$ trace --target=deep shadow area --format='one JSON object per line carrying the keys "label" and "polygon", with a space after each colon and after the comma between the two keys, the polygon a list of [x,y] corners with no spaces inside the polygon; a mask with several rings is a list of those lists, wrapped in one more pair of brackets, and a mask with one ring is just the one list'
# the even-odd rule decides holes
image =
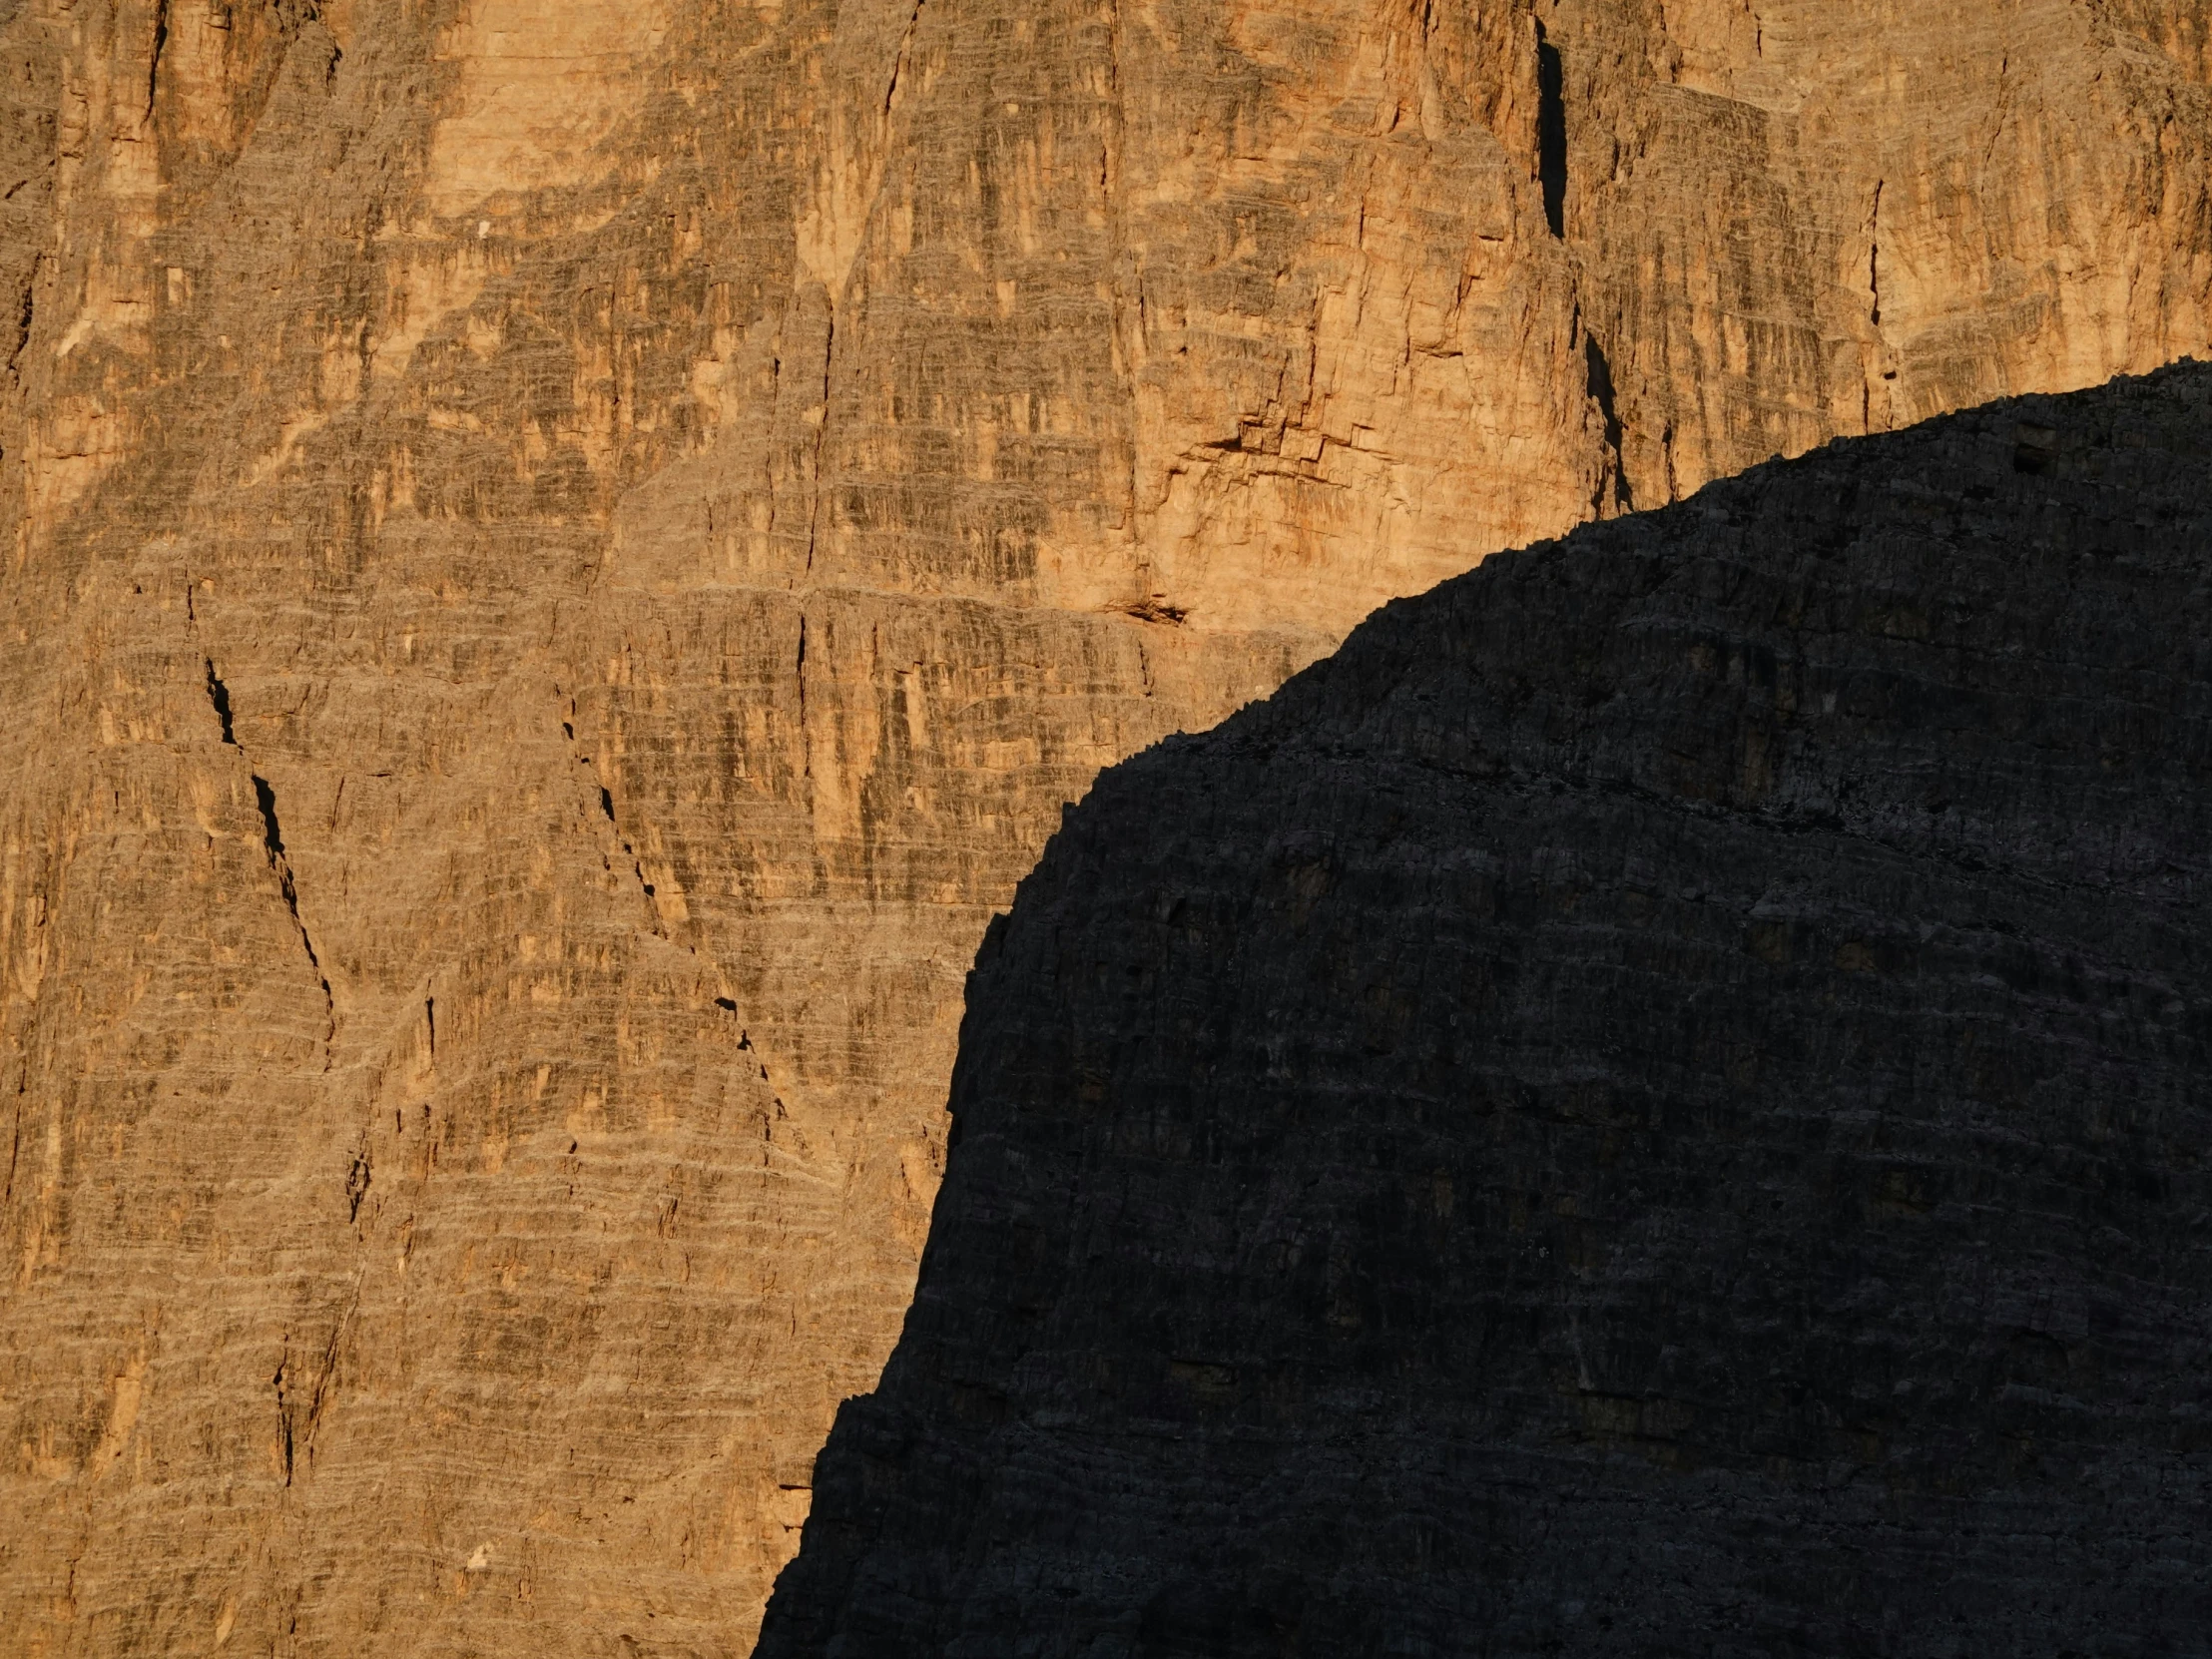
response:
{"label": "deep shadow area", "polygon": [[1597,405],[1604,423],[1605,438],[1611,462],[1611,482],[1616,506],[1622,510],[1634,510],[1633,494],[1626,476],[1622,453],[1624,430],[1617,411],[1615,386],[1608,358],[1594,335],[1584,332],[1586,381],[1589,395]]}
{"label": "deep shadow area", "polygon": [[1929,1655],[2205,1654],[2212,1622],[2212,370],[2192,365],[2070,396],[2026,398],[1759,468],[1675,506],[1511,554],[1372,618],[1337,655],[1210,734],[1173,740],[1101,777],[990,932],[974,967],[953,1090],[954,1140],[913,1309],[876,1394],[847,1401],[816,1469],[813,1517],[768,1615],[762,1655]]}
{"label": "deep shadow area", "polygon": [[1536,50],[1538,106],[1536,127],[1538,174],[1547,224],[1554,238],[1564,237],[1564,201],[1567,177],[1567,142],[1563,90],[1563,67],[1558,49],[1550,44],[1538,24]]}

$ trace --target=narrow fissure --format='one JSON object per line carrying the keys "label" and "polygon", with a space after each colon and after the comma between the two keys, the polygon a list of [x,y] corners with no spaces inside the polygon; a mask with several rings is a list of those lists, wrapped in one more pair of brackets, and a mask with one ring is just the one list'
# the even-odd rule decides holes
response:
{"label": "narrow fissure", "polygon": [[[265,853],[272,871],[277,875],[280,893],[325,998],[326,1023],[325,1048],[334,1042],[335,1026],[334,997],[307,929],[299,913],[295,884],[282,841],[273,786],[259,774],[250,775],[263,825]],[[222,743],[235,749],[241,749],[235,734],[234,715],[228,690],[211,658],[204,658],[206,688],[212,708],[219,720]]]}
{"label": "narrow fissure", "polygon": [[[358,1305],[359,1289],[357,1281],[351,1302],[332,1329],[321,1356],[321,1362],[304,1404],[304,1420],[301,1424],[301,1403],[291,1385],[297,1381],[289,1360],[288,1333],[284,1340],[284,1352],[272,1382],[276,1398],[284,1485],[290,1487],[294,1480],[296,1451],[302,1442],[310,1457],[320,1418],[326,1405],[339,1352]],[[360,1190],[366,1192],[365,1154],[355,1165],[360,1177]],[[354,1189],[349,1176],[348,1193]]]}
{"label": "narrow fissure", "polygon": [[280,1363],[272,1381],[276,1398],[284,1485],[288,1488],[292,1484],[294,1468],[294,1438],[292,1405],[287,1399],[285,1385],[289,1365],[288,1353]]}
{"label": "narrow fissure", "polygon": [[1882,321],[1879,264],[1879,214],[1884,182],[1878,181],[1875,188],[1873,210],[1870,221],[1870,267],[1871,320],[1877,327]]}
{"label": "narrow fissure", "polygon": [[883,109],[883,118],[887,121],[892,111],[898,86],[903,73],[924,0],[916,0],[901,39],[887,87]]}
{"label": "narrow fissure", "polygon": [[145,122],[150,125],[154,117],[161,64],[169,33],[169,0],[157,0],[155,12],[148,82]]}
{"label": "narrow fissure", "polygon": [[803,747],[803,775],[811,778],[811,753],[806,748],[807,698],[806,667],[808,643],[808,627],[806,618],[802,615],[797,656],[797,670],[799,717]]}
{"label": "narrow fissure", "polygon": [[1547,225],[1554,238],[1564,240],[1563,215],[1567,173],[1567,139],[1563,97],[1563,65],[1557,48],[1550,44],[1540,23],[1535,27],[1538,105],[1536,127],[1538,173]]}
{"label": "narrow fissure", "polygon": [[276,812],[274,790],[267,780],[255,773],[252,779],[265,830],[265,850],[270,866],[278,878],[280,893],[297,930],[304,950],[324,995],[327,1021],[325,1045],[334,1039],[334,997],[309,933],[299,913],[294,879],[285,852]]}
{"label": "narrow fissure", "polygon": [[[206,684],[211,704],[219,719],[223,743],[239,748],[235,735],[233,713],[227,688],[218,675],[211,658],[206,660]],[[190,589],[188,584],[188,605]]]}
{"label": "narrow fissure", "polygon": [[[253,775],[252,779],[265,830],[265,845],[272,867],[276,868],[284,862],[285,852],[276,814],[273,787],[260,775]],[[285,879],[288,899],[289,893],[289,875]]]}

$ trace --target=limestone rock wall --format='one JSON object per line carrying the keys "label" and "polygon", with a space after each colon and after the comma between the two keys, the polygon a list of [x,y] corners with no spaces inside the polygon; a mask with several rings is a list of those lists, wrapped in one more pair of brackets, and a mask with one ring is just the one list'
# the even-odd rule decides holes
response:
{"label": "limestone rock wall", "polygon": [[2079,384],[2200,346],[2206,333],[2204,8],[2043,0],[1953,7],[1353,4],[380,0],[22,0],[0,7],[0,1646],[13,1652],[743,1648],[808,1506],[811,1462],[838,1398],[870,1385],[900,1324],[938,1177],[959,984],[985,922],[1097,769],[1178,728],[1206,726],[1329,649],[1373,605],[1583,518],[1653,504],[1765,455],[2013,388]]}

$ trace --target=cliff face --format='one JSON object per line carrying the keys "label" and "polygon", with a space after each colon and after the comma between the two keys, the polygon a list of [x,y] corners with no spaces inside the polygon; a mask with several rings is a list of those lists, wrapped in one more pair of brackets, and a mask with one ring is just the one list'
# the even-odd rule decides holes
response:
{"label": "cliff face", "polygon": [[1096,770],[1176,729],[1206,726],[1332,647],[1366,610],[1511,544],[1671,495],[1778,451],[2024,387],[2077,385],[2198,347],[2207,335],[2205,8],[2182,5],[1399,4],[565,3],[553,0],[25,0],[0,6],[1,506],[0,1048],[0,1646],[19,1652],[742,1648],[808,1506],[809,1467],[837,1399],[871,1384],[897,1331],[938,1176],[959,981],[986,921]]}
{"label": "cliff face", "polygon": [[821,1461],[805,1545],[771,1603],[762,1654],[2029,1654],[2201,1652],[2212,1620],[2212,368],[2194,366],[2063,398],[2027,398],[1760,468],[1681,505],[1509,555],[1380,615],[1265,705],[1109,771],[1055,838],[977,959],[952,1090],[953,1148],[906,1330],[875,1394],[846,1403]]}

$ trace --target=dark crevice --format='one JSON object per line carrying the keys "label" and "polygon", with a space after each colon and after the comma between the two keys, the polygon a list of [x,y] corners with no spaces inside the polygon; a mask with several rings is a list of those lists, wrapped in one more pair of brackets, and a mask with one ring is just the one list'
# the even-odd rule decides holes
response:
{"label": "dark crevice", "polygon": [[435,1063],[437,1043],[435,1019],[434,997],[426,997],[425,1004],[426,1029],[429,1058]]}
{"label": "dark crevice", "polygon": [[169,0],[157,0],[155,12],[149,71],[145,121],[148,125],[152,123],[155,111],[161,62],[169,34]]}
{"label": "dark crevice", "polygon": [[324,996],[327,1020],[326,1045],[334,1038],[334,997],[309,933],[299,912],[294,879],[288,863],[278,822],[273,787],[257,773],[252,779],[265,830],[265,849],[270,866],[278,878],[280,893],[297,930],[305,953],[316,974]]}
{"label": "dark crevice", "polygon": [[327,1404],[335,1374],[340,1348],[358,1304],[358,1282],[356,1284],[353,1303],[333,1327],[325,1348],[309,1400],[304,1438],[307,1451],[311,1458],[320,1418]]}
{"label": "dark crevice", "polygon": [[1624,465],[1622,450],[1624,431],[1616,410],[1616,393],[1608,359],[1594,335],[1584,332],[1588,394],[1596,401],[1605,424],[1605,441],[1610,454],[1616,504],[1624,511],[1633,510],[1634,504]]}
{"label": "dark crevice", "polygon": [[[276,810],[276,804],[273,789],[265,779],[255,774],[252,779],[265,829],[265,843],[273,869],[284,863],[285,853]],[[288,898],[289,880],[288,873],[285,877]]]}
{"label": "dark crevice", "polygon": [[894,106],[897,89],[903,74],[924,0],[916,0],[904,30],[887,88],[883,108],[884,119],[888,119]]}
{"label": "dark crevice", "polygon": [[[326,1027],[325,1048],[334,1042],[335,1028],[334,995],[298,909],[295,885],[281,835],[274,789],[259,773],[250,775],[263,825],[265,853],[272,871],[277,876],[281,896],[298,932],[310,965],[314,968],[325,999]],[[240,749],[235,734],[234,715],[227,687],[217,672],[211,658],[204,659],[208,697],[220,723],[222,743]]]}
{"label": "dark crevice", "polygon": [[1564,200],[1567,178],[1567,137],[1563,98],[1563,66],[1558,50],[1548,42],[1541,24],[1536,25],[1536,43],[1538,105],[1536,127],[1538,173],[1547,224],[1553,237],[1564,240]]}
{"label": "dark crevice", "polygon": [[1879,180],[1875,188],[1873,211],[1870,223],[1870,271],[1871,322],[1879,327],[1882,320],[1879,264],[1879,214],[1884,182]]}
{"label": "dark crevice", "polygon": [[811,777],[811,753],[806,753],[805,740],[807,717],[807,695],[806,668],[808,644],[808,627],[806,618],[801,616],[796,668],[799,714],[804,760],[804,775]]}
{"label": "dark crevice", "polygon": [[[206,684],[211,703],[220,721],[222,742],[233,747],[239,747],[235,735],[233,713],[227,687],[218,675],[211,658],[206,660]],[[190,590],[188,583],[188,604]]]}
{"label": "dark crevice", "polygon": [[[350,1308],[332,1329],[306,1399],[299,1399],[296,1392],[297,1378],[289,1357],[287,1336],[284,1354],[272,1381],[276,1394],[279,1423],[280,1451],[285,1487],[293,1485],[298,1451],[302,1449],[311,1457],[320,1417],[326,1406],[340,1349],[353,1314]],[[367,1180],[365,1154],[355,1161],[361,1189],[365,1193]],[[352,1179],[349,1175],[348,1190],[352,1191]]]}
{"label": "dark crevice", "polygon": [[287,1395],[286,1385],[289,1364],[288,1354],[280,1363],[272,1381],[276,1396],[283,1481],[286,1488],[292,1484],[294,1471],[294,1445],[293,1406]]}

